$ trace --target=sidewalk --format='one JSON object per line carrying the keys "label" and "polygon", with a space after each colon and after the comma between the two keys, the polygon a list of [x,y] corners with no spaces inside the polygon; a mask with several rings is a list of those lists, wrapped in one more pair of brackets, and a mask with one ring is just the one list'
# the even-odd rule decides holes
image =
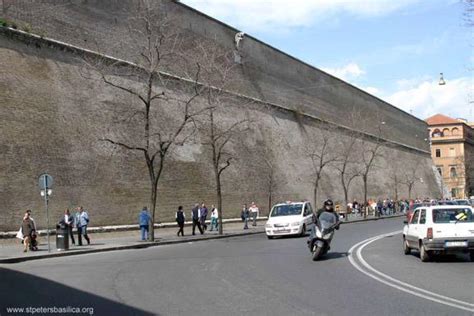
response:
{"label": "sidewalk", "polygon": [[[39,237],[39,250],[23,253],[23,246],[18,239],[14,238],[4,239],[0,239],[0,264],[5,263],[16,263],[26,261],[55,257],[76,255],[99,252],[132,249],[137,249],[165,245],[187,242],[195,242],[214,239],[233,237],[264,233],[264,227],[266,219],[259,220],[256,227],[249,225],[249,230],[243,230],[243,222],[232,222],[224,223],[224,234],[220,235],[215,231],[211,232],[208,230],[202,236],[198,230],[195,236],[191,235],[192,230],[190,226],[185,226],[184,233],[185,237],[178,237],[176,234],[178,227],[168,227],[155,229],[155,242],[140,241],[140,230],[133,230],[109,232],[98,232],[89,234],[91,244],[89,245],[85,242],[83,246],[79,246],[71,245],[69,251],[56,251],[56,235],[50,235],[51,250],[48,254],[47,237],[44,236]],[[346,224],[364,221],[377,220],[380,218],[370,217],[366,219],[359,217],[357,218],[350,218],[349,221],[342,221],[341,224]],[[385,216],[379,219],[403,216],[403,215],[397,215],[393,216]],[[75,236],[76,241],[77,243],[77,236]]]}

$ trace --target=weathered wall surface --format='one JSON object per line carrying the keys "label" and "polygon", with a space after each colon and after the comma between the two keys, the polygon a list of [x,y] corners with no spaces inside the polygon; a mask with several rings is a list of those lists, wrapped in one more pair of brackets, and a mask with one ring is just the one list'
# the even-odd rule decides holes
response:
{"label": "weathered wall surface", "polygon": [[[17,227],[24,209],[33,208],[38,225],[45,225],[43,206],[37,187],[37,176],[46,171],[55,177],[55,188],[51,202],[52,218],[58,218],[63,209],[81,204],[90,210],[93,225],[132,223],[136,221],[137,211],[148,201],[149,189],[146,167],[141,157],[105,145],[98,139],[117,132],[110,109],[111,105],[126,108],[130,102],[129,97],[114,90],[99,81],[88,80],[80,74],[81,62],[73,53],[44,44],[10,36],[0,31],[0,230],[11,230]],[[389,138],[406,146],[385,148],[385,157],[379,162],[380,166],[371,176],[369,191],[371,197],[393,196],[387,169],[393,159],[409,166],[417,160],[420,164],[419,176],[425,180],[415,186],[412,196],[434,196],[438,193],[429,155],[423,154],[426,144],[412,135],[424,135],[426,128],[424,123],[361,91],[276,51],[251,38],[246,38],[243,43],[242,85],[235,87],[238,92],[292,108],[297,107],[308,114],[344,125],[338,118],[343,117],[349,105],[359,107],[367,114],[379,111],[389,126],[395,127]],[[290,199],[312,199],[312,189],[308,177],[310,162],[302,156],[309,140],[301,133],[293,113],[286,111],[271,112],[265,107],[247,108],[229,107],[224,117],[243,117],[249,113],[258,121],[258,131],[249,135],[245,141],[249,146],[258,144],[263,137],[261,131],[273,136],[275,147],[273,151],[280,175],[275,200]],[[56,17],[48,19],[52,1],[17,1],[17,7],[25,10],[14,13],[15,3],[2,2],[13,5],[8,10],[24,20],[32,19],[38,11],[43,18],[37,22],[47,30],[47,35],[80,46],[94,48],[91,38],[104,42],[119,37],[120,24],[109,14],[128,4],[121,1],[71,1],[54,2]],[[202,146],[195,144],[182,147],[168,163],[159,194],[158,221],[171,220],[177,205],[183,205],[188,210],[194,202],[205,201],[209,204],[214,203],[213,177]],[[224,177],[224,199],[226,216],[237,216],[242,203],[254,200],[264,206],[267,200],[267,193],[260,180],[265,175],[252,163],[259,158],[249,153],[240,153],[241,157]],[[171,3],[174,8],[172,12],[186,21],[185,25],[202,35],[218,39],[221,46],[232,46],[234,31],[183,6]],[[328,169],[322,184],[320,196],[343,200],[342,192],[333,169]],[[318,122],[309,119],[305,121],[309,134],[318,136]],[[361,200],[362,190],[360,182],[356,182],[349,196]],[[406,188],[399,187],[399,196],[407,196]],[[318,87],[299,92],[295,87],[310,87]],[[118,50],[120,57],[127,57],[126,50]],[[88,41],[76,35],[75,31],[85,36]],[[368,132],[375,133],[370,126],[366,126]],[[407,150],[407,146],[422,150]],[[344,139],[344,135],[336,134],[337,138]]]}
{"label": "weathered wall surface", "polygon": [[[241,42],[242,68],[239,86],[233,88],[243,94],[292,108],[341,125],[347,125],[347,111],[354,108],[368,117],[377,115],[378,119],[383,118],[391,132],[388,136],[391,140],[429,152],[429,145],[427,141],[427,126],[425,122],[414,117],[340,80],[277,50],[247,35]],[[127,0],[123,1],[109,0],[3,0],[3,15],[17,21],[29,24],[33,30],[37,30],[52,38],[81,47],[99,51],[122,59],[134,61],[137,53],[136,46],[129,44],[139,40],[137,33],[130,33],[127,20],[136,8],[139,1]],[[152,5],[167,12],[172,22],[186,29],[186,33],[209,39],[226,49],[233,49],[236,30],[183,5],[170,1],[151,1]],[[377,134],[377,121],[373,124],[357,126],[370,133]]]}

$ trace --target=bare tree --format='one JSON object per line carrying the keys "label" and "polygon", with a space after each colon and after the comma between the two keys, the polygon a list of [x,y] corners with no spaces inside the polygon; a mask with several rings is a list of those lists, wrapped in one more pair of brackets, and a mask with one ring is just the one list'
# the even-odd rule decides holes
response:
{"label": "bare tree", "polygon": [[[357,134],[356,132],[352,132],[340,143],[338,154],[338,158],[334,166],[337,171],[339,175],[340,183],[343,189],[345,205],[344,206],[346,209],[349,202],[349,192],[351,185],[356,178],[360,176],[360,170],[356,159],[357,155],[356,153],[358,141]],[[346,218],[347,221],[347,215]]]}
{"label": "bare tree", "polygon": [[399,188],[402,183],[403,185],[403,180],[404,180],[402,172],[403,168],[402,167],[397,161],[393,161],[393,162],[389,164],[389,171],[390,185],[393,190],[394,197],[395,201],[399,199]]}
{"label": "bare tree", "polygon": [[334,148],[336,145],[334,132],[331,128],[327,127],[325,129],[319,130],[319,132],[308,140],[310,142],[307,149],[306,156],[311,160],[312,170],[310,176],[313,187],[313,202],[316,206],[318,202],[318,191],[324,171],[338,160],[338,156]]}
{"label": "bare tree", "polygon": [[[186,78],[178,78],[168,75],[169,65],[176,61],[176,56],[180,57],[179,62],[183,65],[187,65],[190,61],[185,59],[182,53],[182,35],[176,32],[176,26],[170,25],[168,17],[156,7],[151,7],[148,2],[140,2],[135,15],[129,21],[130,34],[135,34],[138,39],[134,45],[136,49],[136,60],[133,65],[120,60],[97,56],[85,56],[84,61],[87,66],[91,67],[99,73],[99,77],[105,84],[123,94],[130,96],[129,103],[124,110],[114,105],[113,111],[118,120],[112,128],[121,128],[122,132],[103,137],[101,141],[117,146],[126,151],[134,152],[142,155],[146,164],[150,183],[150,197],[149,201],[151,210],[150,240],[154,241],[154,224],[156,216],[159,181],[165,168],[165,162],[175,144],[183,144],[193,134],[193,129],[189,128],[195,117],[202,112],[193,110],[193,105],[201,91],[199,84],[200,64],[193,66],[194,71],[192,77]],[[82,74],[88,74],[86,69]]]}
{"label": "bare tree", "polygon": [[421,162],[419,158],[418,159],[414,159],[413,164],[410,165],[405,168],[405,172],[402,176],[403,179],[401,181],[402,184],[406,185],[408,192],[408,198],[411,199],[412,197],[412,191],[416,183],[416,182],[420,181],[420,177],[418,173],[419,171]]}
{"label": "bare tree", "polygon": [[[202,73],[203,97],[207,105],[202,115],[199,120],[199,131],[202,144],[208,151],[214,175],[217,201],[219,224],[219,234],[223,234],[223,223],[222,180],[223,172],[231,166],[232,162],[237,159],[238,151],[234,147],[238,144],[241,139],[242,134],[248,130],[250,121],[247,117],[240,119],[234,118],[231,113],[231,108],[235,102],[239,102],[236,98],[229,95],[226,88],[233,83],[234,73],[234,69],[237,65],[233,60],[232,51],[223,51],[216,47],[198,43],[197,47],[200,54],[199,58],[205,66],[201,69]],[[243,106],[243,104],[237,104],[237,106]]]}
{"label": "bare tree", "polygon": [[383,142],[382,135],[382,129],[386,123],[380,119],[376,119],[378,123],[377,124],[378,135],[375,135],[375,140],[373,141],[363,140],[361,146],[361,151],[360,153],[361,157],[360,161],[361,165],[361,170],[360,174],[363,182],[363,205],[364,219],[367,215],[368,209],[368,182],[370,173],[373,172],[377,165],[378,160],[382,157]]}
{"label": "bare tree", "polygon": [[260,177],[257,180],[258,185],[260,185],[264,188],[267,195],[267,209],[269,213],[273,204],[275,195],[278,191],[281,182],[284,180],[282,176],[281,171],[277,163],[277,150],[286,150],[283,148],[289,148],[290,146],[278,132],[274,129],[270,130],[258,130],[261,134],[261,139],[257,140],[256,144],[252,147],[246,146],[246,150],[252,158],[250,163],[252,166],[252,170],[259,170]]}

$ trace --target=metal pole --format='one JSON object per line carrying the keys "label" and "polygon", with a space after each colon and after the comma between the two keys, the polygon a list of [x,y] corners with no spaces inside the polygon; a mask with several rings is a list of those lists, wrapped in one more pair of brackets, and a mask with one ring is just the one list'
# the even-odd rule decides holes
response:
{"label": "metal pole", "polygon": [[48,252],[50,252],[50,226],[49,219],[48,200],[48,187],[47,178],[45,175],[44,180],[44,184],[45,190],[44,194],[45,200],[45,204],[47,220],[47,236],[48,248]]}

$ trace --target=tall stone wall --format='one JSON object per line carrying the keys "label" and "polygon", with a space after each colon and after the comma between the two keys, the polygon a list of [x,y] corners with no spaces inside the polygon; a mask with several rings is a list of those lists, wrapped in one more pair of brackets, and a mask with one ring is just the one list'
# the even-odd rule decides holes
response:
{"label": "tall stone wall", "polygon": [[[82,60],[73,52],[60,45],[50,45],[47,40],[32,39],[27,35],[15,35],[10,31],[2,30],[0,37],[0,230],[12,230],[17,227],[24,209],[31,208],[40,227],[45,225],[43,207],[37,186],[37,176],[46,171],[55,178],[55,189],[51,200],[52,218],[58,218],[64,208],[83,205],[90,210],[93,225],[135,223],[138,210],[149,201],[149,182],[143,157],[108,146],[98,140],[106,135],[118,133],[111,106],[127,109],[131,99],[99,81],[90,80],[81,75]],[[412,196],[437,196],[438,190],[425,144],[412,135],[423,135],[426,127],[424,123],[359,90],[248,37],[242,43],[241,85],[235,86],[235,92],[262,100],[261,106],[245,107],[238,97],[234,97],[236,105],[228,107],[221,119],[251,116],[258,122],[258,129],[243,140],[248,147],[257,148],[264,138],[272,138],[272,155],[278,170],[278,182],[274,200],[299,199],[312,199],[312,188],[308,174],[311,166],[304,154],[309,142],[316,139],[324,127],[320,120],[346,125],[341,119],[349,107],[360,107],[367,116],[378,110],[388,126],[397,127],[389,137],[392,142],[384,148],[384,156],[371,176],[369,191],[371,197],[394,197],[387,168],[394,160],[408,166],[418,162],[422,181],[416,184]],[[112,13],[121,11],[128,2],[118,1],[17,1],[7,9],[20,20],[34,22],[35,14],[40,14],[39,25],[47,30],[47,35],[78,46],[94,49],[93,40],[104,43],[121,36],[119,23],[115,22]],[[205,148],[197,143],[179,147],[168,162],[160,185],[157,217],[159,221],[173,220],[173,211],[181,204],[188,210],[194,202],[215,203],[212,174]],[[238,216],[241,203],[253,201],[266,206],[268,193],[262,180],[266,175],[255,163],[259,159],[258,150],[245,152],[234,146],[239,158],[224,176],[224,203],[226,216]],[[175,3],[167,3],[171,13],[185,21],[184,25],[195,34],[218,40],[217,45],[232,48],[235,30]],[[334,169],[329,169],[322,181],[320,196],[342,201],[343,195]],[[304,121],[306,133],[301,132],[301,127],[293,112],[284,108],[296,108],[306,115]],[[358,180],[351,189],[350,198],[362,199],[362,186]],[[348,137],[342,129],[333,129],[334,139],[343,140]],[[399,186],[399,196],[407,197],[406,188]],[[127,58],[127,50],[118,50],[118,57]],[[58,17],[48,19],[52,5]],[[369,124],[362,128],[369,133],[376,133]],[[169,120],[173,119],[173,109],[169,108]],[[297,87],[318,87],[301,91]],[[86,41],[72,32],[85,35]]]}

